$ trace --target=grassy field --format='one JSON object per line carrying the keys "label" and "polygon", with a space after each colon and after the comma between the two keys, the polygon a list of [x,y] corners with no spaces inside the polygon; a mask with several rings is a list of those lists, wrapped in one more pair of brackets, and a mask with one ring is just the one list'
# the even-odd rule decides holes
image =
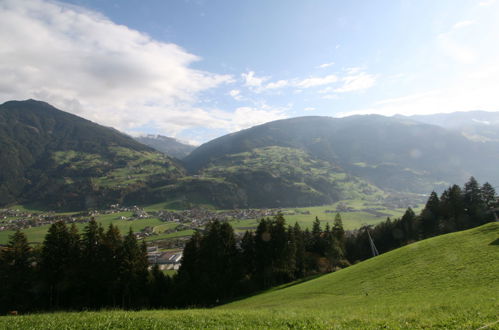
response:
{"label": "grassy field", "polygon": [[[313,207],[293,208],[289,208],[282,210],[286,213],[296,213],[293,215],[286,214],[285,217],[287,224],[292,225],[297,221],[302,228],[312,228],[312,224],[316,217],[318,217],[323,227],[328,223],[332,225],[336,214],[335,212],[329,213],[324,212],[327,210],[336,210],[340,203],[355,210],[351,212],[340,212],[343,222],[344,228],[348,230],[356,229],[365,224],[372,225],[376,224],[385,220],[388,216],[393,219],[401,217],[406,210],[405,208],[393,209],[388,209],[369,201],[357,200],[345,200],[330,205]],[[231,221],[231,225],[238,231],[243,231],[249,229],[256,228],[259,219],[251,219],[249,220],[239,220]],[[379,208],[379,214],[373,214],[364,210],[370,208]],[[418,206],[412,209],[419,215],[422,206]]]}
{"label": "grassy field", "polygon": [[499,329],[499,223],[492,223],[475,229],[446,235],[415,243],[334,273],[299,284],[281,286],[255,296],[211,309],[147,311],[114,311],[71,313],[61,313],[0,317],[0,328],[11,329],[35,328],[40,329],[73,329],[100,328],[139,329],[260,328],[286,328],[309,329],[353,328],[370,329],[388,328],[397,329],[446,328],[477,329]]}
{"label": "grassy field", "polygon": [[[285,215],[286,220],[289,225],[293,225],[296,221],[304,228],[311,228],[316,216],[319,218],[323,227],[328,223],[332,225],[336,213],[326,213],[325,210],[335,210],[339,203],[355,210],[352,212],[342,212],[341,215],[345,229],[349,230],[358,228],[365,224],[375,224],[385,220],[388,215],[392,218],[401,217],[406,209],[387,209],[368,201],[358,200],[346,200],[330,205],[313,207],[295,208],[284,209],[284,213],[296,213],[293,215]],[[161,240],[191,235],[193,230],[184,230],[177,232],[165,234],[165,230],[172,229],[176,227],[179,223],[167,222],[163,222],[157,218],[151,218],[132,220],[121,220],[120,217],[130,217],[133,212],[122,212],[95,217],[96,221],[106,227],[111,223],[119,228],[124,235],[131,227],[135,232],[140,231],[146,227],[152,227],[154,233],[159,234],[147,238],[147,241]],[[34,243],[38,243],[42,242],[50,225],[39,226],[24,230],[30,242]],[[260,219],[251,219],[247,220],[235,220],[230,222],[237,232],[255,229]],[[158,211],[167,208],[168,204],[163,203],[146,206],[145,211]],[[13,231],[0,231],[0,244],[4,244],[8,242],[8,237],[13,234]],[[16,206],[12,208],[37,213],[42,212],[32,207]],[[380,214],[375,214],[363,211],[368,208],[380,208]],[[80,231],[84,228],[86,224],[77,224]],[[74,213],[57,213],[57,215],[70,215]],[[420,208],[413,209],[418,213]]]}

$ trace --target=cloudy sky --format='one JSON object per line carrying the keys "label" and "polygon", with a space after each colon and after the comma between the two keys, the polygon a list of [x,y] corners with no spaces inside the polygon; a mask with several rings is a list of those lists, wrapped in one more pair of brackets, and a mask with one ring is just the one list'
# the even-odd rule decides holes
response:
{"label": "cloudy sky", "polygon": [[474,110],[499,111],[499,0],[417,0],[356,1],[250,0],[70,0],[62,2],[39,0],[0,0],[0,102],[33,98],[49,102],[61,109],[131,134],[152,133],[174,136],[185,141],[200,143],[224,134],[276,119],[308,115],[344,116],[354,114],[422,114]]}

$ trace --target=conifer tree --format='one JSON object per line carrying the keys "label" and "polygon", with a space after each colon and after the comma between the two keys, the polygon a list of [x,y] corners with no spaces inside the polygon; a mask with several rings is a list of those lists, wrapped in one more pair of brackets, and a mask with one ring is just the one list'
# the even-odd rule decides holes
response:
{"label": "conifer tree", "polygon": [[496,207],[497,203],[496,191],[495,190],[490,183],[487,182],[482,185],[480,193],[481,193],[481,198],[484,203],[486,208],[489,209]]}
{"label": "conifer tree", "polygon": [[33,294],[31,290],[33,286],[33,268],[31,267],[32,259],[32,251],[29,245],[25,234],[18,230],[11,235],[7,246],[0,251],[0,280],[2,281],[0,287],[0,311],[5,312],[9,310],[27,311],[32,306]]}
{"label": "conifer tree", "polygon": [[120,232],[117,227],[110,224],[102,240],[102,249],[103,267],[101,271],[101,278],[106,289],[107,296],[106,297],[106,305],[114,306],[118,306],[120,301],[121,295],[120,291],[122,286],[120,275],[121,275],[120,270],[124,258],[123,251],[123,240]]}
{"label": "conifer tree", "polygon": [[436,193],[433,191],[430,195],[426,204],[420,216],[420,231],[422,238],[427,238],[438,234],[438,225],[440,214],[440,201]]}
{"label": "conifer tree", "polygon": [[51,308],[59,308],[61,303],[65,305],[67,302],[65,301],[66,291],[71,283],[68,283],[70,271],[71,259],[73,250],[72,243],[72,238],[65,223],[61,221],[59,221],[51,225],[44,240],[39,265],[40,275],[45,286],[47,301],[46,307]]}
{"label": "conifer tree", "polygon": [[88,223],[84,230],[81,240],[81,261],[79,269],[80,275],[80,303],[81,307],[95,308],[103,306],[106,294],[102,279],[101,272],[104,263],[102,253],[102,244],[104,233],[102,228],[93,218]]}
{"label": "conifer tree", "polygon": [[299,225],[297,221],[293,227],[296,249],[296,255],[295,259],[296,263],[295,270],[295,278],[299,278],[303,277],[306,273],[306,250],[305,243],[304,234]]}

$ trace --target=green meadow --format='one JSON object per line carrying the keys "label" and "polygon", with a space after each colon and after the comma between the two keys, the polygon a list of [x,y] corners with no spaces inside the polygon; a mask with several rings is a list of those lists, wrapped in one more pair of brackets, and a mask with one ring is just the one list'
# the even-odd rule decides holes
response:
{"label": "green meadow", "polygon": [[333,328],[390,329],[454,328],[465,329],[499,329],[499,223],[491,223],[474,229],[440,236],[411,244],[336,272],[304,282],[287,284],[256,295],[211,309],[132,311],[112,311],[69,313],[55,313],[0,317],[0,328],[13,329],[35,328],[40,329],[86,329],[90,328],[141,329],[209,329],[240,328],[257,329],[264,328],[329,329]]}
{"label": "green meadow", "polygon": [[[349,212],[340,212],[345,229],[350,230],[358,228],[366,224],[373,225],[385,220],[387,216],[394,218],[401,217],[406,210],[402,208],[396,209],[390,209],[369,201],[357,200],[345,200],[329,205],[323,206],[296,208],[289,208],[283,209],[287,223],[291,225],[297,222],[304,228],[311,228],[316,216],[324,227],[328,223],[332,225],[336,212],[326,213],[325,210],[336,210],[339,203],[353,210]],[[148,237],[146,241],[154,241],[189,236],[192,234],[193,230],[182,230],[171,233],[165,233],[166,230],[173,229],[179,224],[172,222],[163,222],[158,218],[151,218],[131,220],[120,220],[122,216],[127,218],[131,216],[133,212],[121,212],[117,213],[97,216],[96,221],[106,227],[111,223],[119,228],[122,233],[126,233],[131,227],[134,232],[140,231],[147,227],[152,227],[153,231],[156,235]],[[41,243],[46,235],[49,225],[44,225],[23,230],[27,236],[29,241],[33,243]],[[237,232],[255,229],[260,219],[250,219],[246,220],[235,220],[229,221]],[[143,207],[147,211],[156,211],[167,209],[169,203],[159,203]],[[8,242],[8,237],[13,234],[13,231],[0,231],[0,244],[4,244]],[[22,206],[16,206],[12,209],[36,213],[43,212],[33,207]],[[379,214],[364,211],[369,208],[375,208]],[[80,232],[85,226],[85,224],[76,224]],[[65,213],[55,213],[58,215],[71,215],[75,212],[67,212]],[[418,213],[421,207],[416,207],[414,210]]]}

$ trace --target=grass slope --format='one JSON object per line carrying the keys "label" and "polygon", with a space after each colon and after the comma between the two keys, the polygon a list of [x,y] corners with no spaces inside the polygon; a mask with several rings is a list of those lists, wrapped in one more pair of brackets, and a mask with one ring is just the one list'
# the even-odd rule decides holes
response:
{"label": "grass slope", "polygon": [[433,327],[450,328],[477,328],[485,326],[489,329],[498,327],[499,291],[499,223],[491,223],[475,229],[446,235],[415,243],[334,273],[300,284],[283,286],[255,296],[213,309],[205,310],[158,311],[116,311],[43,314],[0,318],[0,328],[16,329],[33,328],[43,329],[62,328],[69,329],[84,328],[161,329],[202,328],[359,328],[367,329],[382,328],[404,328],[408,329]]}

